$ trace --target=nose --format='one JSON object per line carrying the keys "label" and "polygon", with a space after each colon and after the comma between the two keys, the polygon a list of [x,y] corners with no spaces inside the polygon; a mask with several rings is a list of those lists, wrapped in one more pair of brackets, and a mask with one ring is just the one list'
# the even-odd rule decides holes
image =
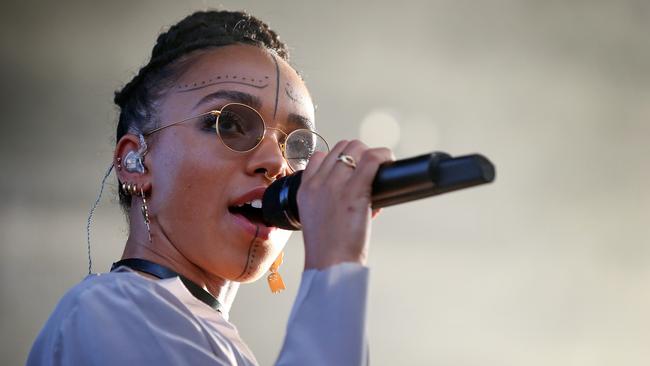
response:
{"label": "nose", "polygon": [[265,131],[265,135],[259,145],[251,152],[251,156],[248,162],[247,172],[252,175],[266,176],[268,178],[273,177],[277,178],[286,175],[289,170],[288,165],[282,153],[281,145],[284,141],[286,135],[280,130],[269,128]]}

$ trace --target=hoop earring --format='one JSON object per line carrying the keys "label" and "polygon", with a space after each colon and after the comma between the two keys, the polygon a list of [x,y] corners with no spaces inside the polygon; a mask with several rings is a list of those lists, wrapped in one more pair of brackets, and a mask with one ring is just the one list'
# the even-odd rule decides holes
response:
{"label": "hoop earring", "polygon": [[149,242],[152,243],[152,239],[150,225],[150,220],[149,216],[147,203],[146,196],[143,190],[143,187],[138,188],[137,184],[126,183],[122,183],[121,189],[126,192],[132,196],[140,196],[142,199],[141,213],[143,217],[144,222],[147,229]]}
{"label": "hoop earring", "polygon": [[128,193],[129,195],[134,196],[138,196],[140,192],[138,192],[138,189],[136,184],[126,183],[122,183],[122,190]]}
{"label": "hoop earring", "polygon": [[141,208],[141,212],[143,216],[144,222],[146,226],[148,233],[148,237],[150,245],[152,243],[152,239],[150,227],[150,221],[148,211],[147,203],[146,199],[145,194],[142,188],[140,188],[140,194],[143,202]]}

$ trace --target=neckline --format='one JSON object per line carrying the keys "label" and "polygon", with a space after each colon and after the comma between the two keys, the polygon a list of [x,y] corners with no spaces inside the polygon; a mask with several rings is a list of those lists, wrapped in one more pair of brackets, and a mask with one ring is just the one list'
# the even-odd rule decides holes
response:
{"label": "neckline", "polygon": [[222,306],[214,296],[194,282],[172,270],[164,266],[151,261],[139,258],[127,258],[114,263],[111,267],[111,272],[121,266],[125,266],[134,270],[140,271],[161,279],[165,279],[178,277],[187,289],[195,298],[209,306],[213,309],[221,313],[222,313]]}

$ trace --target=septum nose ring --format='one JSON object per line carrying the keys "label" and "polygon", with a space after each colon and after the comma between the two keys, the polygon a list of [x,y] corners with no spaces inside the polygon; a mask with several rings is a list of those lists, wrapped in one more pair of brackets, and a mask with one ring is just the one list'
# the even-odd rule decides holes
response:
{"label": "septum nose ring", "polygon": [[268,171],[265,170],[264,173],[264,177],[271,182],[271,183],[275,181],[275,178],[268,175]]}

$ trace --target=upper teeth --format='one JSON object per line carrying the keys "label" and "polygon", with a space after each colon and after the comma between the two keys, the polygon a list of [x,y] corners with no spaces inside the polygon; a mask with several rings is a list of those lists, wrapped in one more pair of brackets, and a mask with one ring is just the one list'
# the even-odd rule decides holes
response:
{"label": "upper teeth", "polygon": [[238,207],[242,207],[243,205],[248,204],[255,208],[262,208],[262,203],[261,199],[254,199],[254,200],[244,203],[237,205]]}

